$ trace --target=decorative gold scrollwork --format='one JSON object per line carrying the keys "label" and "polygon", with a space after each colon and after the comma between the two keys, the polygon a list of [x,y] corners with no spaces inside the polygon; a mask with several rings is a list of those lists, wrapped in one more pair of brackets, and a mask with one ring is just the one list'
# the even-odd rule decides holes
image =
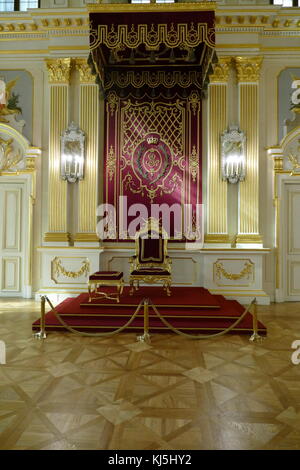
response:
{"label": "decorative gold scrollwork", "polygon": [[300,167],[300,163],[297,158],[297,156],[296,156],[291,153],[287,156],[292,166],[292,170],[290,174],[291,176],[295,175],[299,175]]}
{"label": "decorative gold scrollwork", "polygon": [[118,105],[119,101],[119,99],[116,93],[112,91],[108,93],[107,102],[107,104],[109,108],[111,116],[113,116],[114,113]]}
{"label": "decorative gold scrollwork", "polygon": [[106,164],[109,177],[110,182],[111,181],[115,173],[116,167],[116,156],[112,145],[111,144],[107,157]]}
{"label": "decorative gold scrollwork", "polygon": [[61,274],[66,277],[71,278],[77,278],[83,275],[88,276],[90,271],[90,262],[87,260],[82,261],[82,265],[80,269],[76,272],[72,271],[68,271],[63,267],[61,259],[59,257],[55,257],[53,261],[52,262],[52,266],[53,272],[57,277]]}
{"label": "decorative gold scrollwork", "polygon": [[262,57],[236,57],[235,60],[237,71],[238,83],[249,82],[255,82],[259,80],[260,76],[260,72],[262,61]]}
{"label": "decorative gold scrollwork", "polygon": [[253,265],[251,262],[247,261],[244,264],[244,268],[242,269],[240,273],[234,274],[236,273],[230,273],[225,270],[223,263],[219,262],[214,263],[215,269],[215,274],[217,279],[220,280],[222,276],[227,279],[232,280],[238,280],[246,277],[248,280],[253,273]]}
{"label": "decorative gold scrollwork", "polygon": [[196,146],[193,146],[191,156],[190,154],[189,163],[189,170],[192,177],[193,182],[195,182],[196,181],[199,169],[199,158],[197,153]]}
{"label": "decorative gold scrollwork", "polygon": [[157,71],[134,71],[130,70],[125,72],[115,71],[108,72],[105,77],[104,89],[108,89],[115,85],[121,88],[125,88],[131,86],[135,88],[140,88],[146,85],[151,88],[155,88],[162,85],[165,88],[172,88],[176,86],[179,86],[183,88],[187,88],[193,86],[201,88],[201,74],[197,71],[190,71],[186,72],[176,71],[165,71],[161,70]]}
{"label": "decorative gold scrollwork", "polygon": [[104,24],[98,25],[97,33],[93,35],[94,42],[90,46],[91,50],[103,44],[110,49],[114,49],[123,46],[133,49],[137,48],[139,45],[144,44],[147,50],[158,50],[161,44],[165,44],[168,48],[174,48],[182,46],[193,48],[204,42],[210,47],[214,47],[213,37],[214,28],[209,29],[207,23],[192,23],[189,25],[186,23],[179,23],[175,25],[172,22],[171,28],[169,24],[158,24],[157,26],[145,24],[132,25],[118,24],[117,26]]}
{"label": "decorative gold scrollwork", "polygon": [[55,84],[59,83],[68,84],[70,80],[71,64],[71,59],[69,58],[64,58],[62,59],[47,59],[46,62],[48,70],[49,78],[49,83]]}
{"label": "decorative gold scrollwork", "polygon": [[200,106],[200,97],[198,92],[197,91],[193,91],[190,95],[188,99],[189,102],[194,116],[196,115],[196,113]]}
{"label": "decorative gold scrollwork", "polygon": [[14,151],[12,143],[13,143],[13,138],[10,138],[6,140],[0,137],[0,171],[3,171],[8,170],[16,166],[22,159],[22,155],[20,154],[20,150],[19,150],[15,152]]}

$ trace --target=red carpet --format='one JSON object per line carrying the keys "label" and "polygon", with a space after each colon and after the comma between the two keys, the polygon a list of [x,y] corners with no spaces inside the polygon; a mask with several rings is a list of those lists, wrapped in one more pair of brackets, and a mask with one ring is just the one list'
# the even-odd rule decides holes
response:
{"label": "red carpet", "polygon": [[[208,290],[200,287],[172,287],[172,296],[168,297],[160,287],[142,287],[133,296],[129,296],[129,288],[125,287],[119,303],[105,299],[98,299],[88,303],[88,293],[83,293],[75,298],[68,298],[56,306],[56,310],[67,324],[81,331],[111,331],[127,323],[142,299],[146,297],[152,301],[161,315],[175,328],[191,334],[204,333],[216,333],[230,326],[241,316],[245,308],[235,300],[227,300],[223,296],[210,294]],[[151,307],[149,307],[149,332],[167,331],[171,332],[158,317]],[[252,334],[252,316],[249,312],[242,321],[231,332]],[[46,315],[46,331],[65,329],[51,310]],[[143,331],[143,306],[138,315],[125,331]],[[266,335],[266,327],[258,321],[258,332],[262,335]],[[33,330],[39,330],[40,319],[33,323]],[[112,288],[102,288],[103,291],[112,292]]]}

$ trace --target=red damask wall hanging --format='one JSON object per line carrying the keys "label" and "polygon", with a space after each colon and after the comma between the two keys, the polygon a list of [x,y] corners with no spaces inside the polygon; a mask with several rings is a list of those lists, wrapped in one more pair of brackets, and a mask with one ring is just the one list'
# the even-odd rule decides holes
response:
{"label": "red damask wall hanging", "polygon": [[[202,202],[202,152],[201,97],[214,61],[214,12],[198,5],[196,11],[184,10],[183,4],[174,4],[172,12],[163,5],[152,11],[136,11],[135,5],[125,5],[126,13],[104,12],[105,5],[97,6],[98,12],[90,14],[91,26],[91,52],[90,61],[105,99],[104,195],[104,201],[115,206],[117,211],[117,236],[120,241],[126,239],[126,226],[131,220],[127,212],[125,225],[123,211],[141,202],[147,208],[148,216],[152,215],[153,205],[198,204]],[[178,241],[179,235],[173,220],[169,235]],[[127,208],[120,207],[120,196],[126,196]],[[185,237],[181,235],[179,240],[184,241]]]}

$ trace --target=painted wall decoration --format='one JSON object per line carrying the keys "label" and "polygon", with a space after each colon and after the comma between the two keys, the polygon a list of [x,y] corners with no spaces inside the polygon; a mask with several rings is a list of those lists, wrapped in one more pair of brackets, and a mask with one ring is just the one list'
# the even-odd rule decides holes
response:
{"label": "painted wall decoration", "polygon": [[[126,229],[122,220],[122,211],[119,205],[119,196],[127,196],[127,207],[137,203],[143,203],[147,208],[149,217],[154,204],[167,204],[170,208],[174,203],[195,205],[201,203],[201,101],[199,92],[194,90],[185,98],[168,99],[161,95],[154,99],[150,99],[147,95],[143,98],[135,98],[131,95],[125,99],[119,98],[115,92],[109,92],[106,101],[106,137],[105,160],[105,188],[104,201],[111,204],[118,209],[119,232],[121,240],[125,235]],[[174,228],[174,222],[171,227],[170,236],[179,240]],[[127,217],[127,227],[131,217]]]}
{"label": "painted wall decoration", "polygon": [[300,68],[286,68],[279,73],[278,80],[278,137],[280,142],[287,132],[289,132],[291,126],[287,125],[287,122],[295,122],[295,125],[300,125],[299,119],[300,111]]}
{"label": "painted wall decoration", "polygon": [[0,70],[0,91],[1,95],[0,106],[0,122],[8,125],[16,129],[20,132],[32,143],[32,130],[33,108],[33,78],[29,72],[22,70]]}

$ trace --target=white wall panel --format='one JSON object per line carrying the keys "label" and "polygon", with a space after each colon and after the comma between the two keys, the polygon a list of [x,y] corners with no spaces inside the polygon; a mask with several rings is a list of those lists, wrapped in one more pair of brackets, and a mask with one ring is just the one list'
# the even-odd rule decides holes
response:
{"label": "white wall panel", "polygon": [[20,234],[21,196],[22,194],[21,189],[8,189],[4,188],[4,203],[3,226],[3,230],[2,249],[12,251],[20,251],[21,232]]}
{"label": "white wall panel", "polygon": [[10,291],[15,292],[20,290],[20,265],[21,261],[20,257],[10,257],[6,258],[2,257],[2,282],[1,291]]}

